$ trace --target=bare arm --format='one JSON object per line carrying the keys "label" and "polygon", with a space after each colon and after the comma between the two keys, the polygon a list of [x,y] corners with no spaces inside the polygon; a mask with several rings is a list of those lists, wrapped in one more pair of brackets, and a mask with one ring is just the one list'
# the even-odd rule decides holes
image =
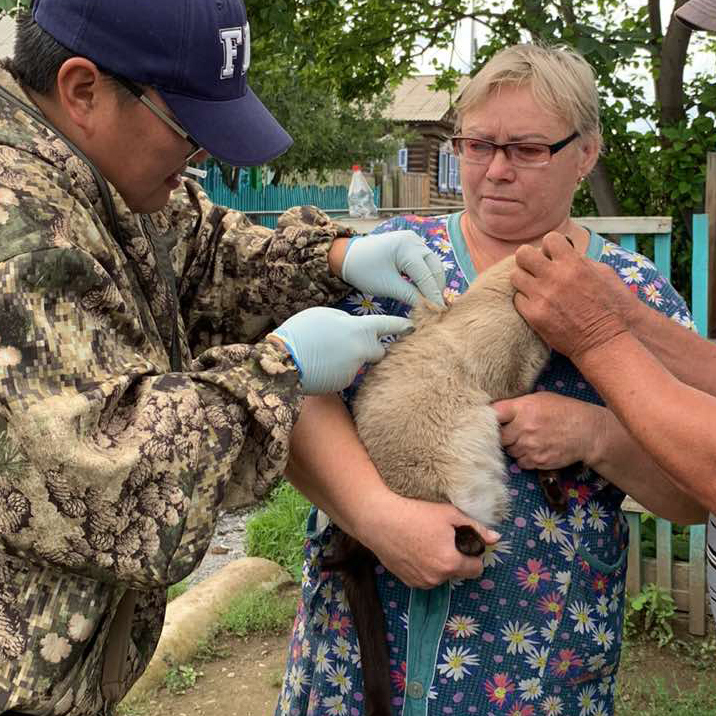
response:
{"label": "bare arm", "polygon": [[502,441],[507,451],[523,469],[560,469],[577,462],[582,462],[658,515],[683,524],[704,522],[707,514],[701,505],[678,489],[668,477],[638,444],[607,408],[547,391],[541,391],[526,396],[493,404],[501,424]]}
{"label": "bare arm", "polygon": [[494,542],[496,537],[450,505],[407,499],[392,492],[385,486],[358,437],[350,415],[337,395],[306,397],[303,409],[292,435],[288,477],[292,484],[329,515],[343,529],[371,549],[384,565],[410,586],[433,587],[451,578],[477,577],[482,573],[482,560],[463,556],[454,547],[454,526],[469,524],[475,527],[487,542]]}
{"label": "bare arm", "polygon": [[592,406],[602,413],[602,432],[594,442],[594,450],[585,463],[649,510],[659,516],[680,524],[699,524],[707,521],[708,511],[697,501],[681,490],[668,475],[641,447],[617,419],[609,409],[596,406]]}
{"label": "bare arm", "polygon": [[716,396],[716,345],[704,339],[697,334],[645,305],[632,297],[634,304],[633,310],[628,316],[628,323],[631,331],[665,366],[669,371],[683,382],[712,396]]}
{"label": "bare arm", "polygon": [[573,359],[581,371],[597,388],[619,420],[628,427],[633,436],[675,482],[712,512],[716,511],[716,398],[683,383],[667,371],[648,349],[629,333],[623,333]]}
{"label": "bare arm", "polygon": [[[710,393],[714,392],[714,379],[710,375],[716,368],[716,357],[708,343],[647,313],[625,310],[624,293],[617,290],[613,277],[576,254],[558,234],[548,234],[543,241],[542,251],[522,246],[516,254],[518,267],[511,278],[516,289],[515,305],[519,312],[551,346],[570,358],[597,390],[615,415],[641,446],[676,484],[713,513],[716,509],[716,399]],[[627,327],[637,324],[637,331],[660,354],[658,358]],[[666,369],[666,365],[685,378],[684,383]]]}

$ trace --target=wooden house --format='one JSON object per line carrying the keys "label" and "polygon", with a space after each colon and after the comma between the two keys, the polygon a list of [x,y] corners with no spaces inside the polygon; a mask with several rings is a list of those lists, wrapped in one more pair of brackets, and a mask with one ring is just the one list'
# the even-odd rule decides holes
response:
{"label": "wooden house", "polygon": [[417,75],[406,79],[397,88],[392,102],[385,114],[386,118],[409,128],[416,137],[402,148],[395,159],[386,169],[395,177],[395,171],[400,170],[406,174],[405,180],[414,184],[420,179],[424,180],[422,191],[412,192],[414,199],[406,202],[405,197],[400,197],[399,206],[415,206],[418,196],[423,206],[446,206],[463,204],[459,173],[459,160],[453,154],[449,139],[453,133],[455,118],[454,104],[469,81],[469,76],[461,77],[453,93],[443,90],[436,91],[430,88],[435,79],[433,75]]}

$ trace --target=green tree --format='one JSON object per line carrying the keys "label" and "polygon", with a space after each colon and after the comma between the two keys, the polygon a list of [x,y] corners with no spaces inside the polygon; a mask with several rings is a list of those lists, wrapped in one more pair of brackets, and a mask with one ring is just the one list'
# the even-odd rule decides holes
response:
{"label": "green tree", "polygon": [[[471,17],[487,31],[487,39],[474,55],[473,72],[503,46],[524,40],[567,44],[581,51],[595,68],[602,98],[605,151],[585,188],[577,196],[577,213],[669,215],[675,218],[673,263],[677,287],[687,295],[691,214],[704,208],[705,152],[716,145],[716,86],[713,67],[703,68],[688,82],[684,73],[695,45],[712,57],[715,43],[693,33],[673,18],[673,11],[685,1],[675,0],[666,26],[662,26],[660,0],[643,0],[626,5],[619,0],[514,0],[510,6],[498,0],[246,0],[252,31],[251,81],[262,98],[297,139],[296,146],[275,165],[282,172],[341,166],[389,148],[376,140],[383,130],[375,115],[379,97],[412,72],[416,60],[429,49],[451,48],[458,21]],[[440,88],[451,85],[456,73],[436,62]],[[0,10],[9,10],[28,0],[0,0]],[[645,92],[642,77],[649,77],[654,93]]]}
{"label": "green tree", "polygon": [[[701,36],[694,40],[691,31],[673,18],[673,11],[685,1],[674,1],[666,26],[662,26],[660,0],[647,0],[627,6],[619,0],[514,0],[510,7],[496,0],[316,0],[261,0],[249,12],[282,24],[266,38],[265,53],[268,58],[283,40],[291,44],[295,67],[312,64],[315,79],[335,88],[337,95],[347,100],[369,97],[410,74],[417,58],[428,49],[452,47],[458,21],[471,17],[487,31],[487,39],[474,55],[473,71],[477,71],[499,48],[523,40],[571,45],[584,54],[596,70],[602,101],[605,151],[587,185],[577,196],[577,213],[668,215],[675,217],[673,265],[677,287],[688,296],[691,215],[704,209],[705,153],[716,145],[716,93],[713,68],[704,68],[689,82],[684,78],[690,49],[696,46],[713,56],[714,44]],[[456,74],[436,62],[436,71],[443,73],[437,85],[449,86]],[[646,93],[642,78],[649,78],[654,92]]]}

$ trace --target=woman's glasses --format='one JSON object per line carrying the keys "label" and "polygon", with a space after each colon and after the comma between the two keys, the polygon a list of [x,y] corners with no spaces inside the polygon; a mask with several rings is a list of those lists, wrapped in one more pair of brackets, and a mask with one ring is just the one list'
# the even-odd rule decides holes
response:
{"label": "woman's glasses", "polygon": [[486,165],[491,163],[498,149],[504,152],[507,160],[515,167],[524,168],[542,167],[548,165],[553,155],[558,152],[579,136],[579,133],[575,131],[568,137],[552,144],[548,144],[529,142],[513,142],[500,144],[486,140],[470,137],[456,136],[452,137],[452,143],[456,155],[466,162]]}

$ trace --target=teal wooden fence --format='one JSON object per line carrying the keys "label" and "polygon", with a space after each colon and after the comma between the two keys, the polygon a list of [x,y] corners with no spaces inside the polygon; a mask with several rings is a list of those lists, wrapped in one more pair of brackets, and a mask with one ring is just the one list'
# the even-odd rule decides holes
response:
{"label": "teal wooden fence", "polygon": [[[220,172],[215,165],[208,169],[208,176],[201,182],[205,190],[214,203],[242,211],[248,215],[253,222],[275,229],[279,213],[295,206],[312,205],[324,209],[348,211],[347,187],[287,186],[283,185],[271,186],[255,189],[243,184],[234,192],[224,183]],[[374,191],[376,206],[380,206],[380,188],[376,187]],[[278,212],[272,215],[263,212]]]}
{"label": "teal wooden fence", "polygon": [[[692,634],[702,635],[706,633],[706,578],[705,555],[706,533],[705,525],[690,526],[690,551],[688,564],[674,563],[672,552],[672,524],[667,520],[656,517],[656,555],[655,566],[641,556],[641,516],[646,510],[628,497],[624,509],[630,528],[630,542],[627,581],[627,591],[632,594],[638,593],[644,584],[652,581],[672,594],[680,611],[688,612],[689,630]],[[637,249],[637,236],[653,236],[651,251],[646,251],[664,276],[671,278],[671,219],[667,217],[615,218],[582,218],[575,221],[602,233],[616,235],[623,247],[632,250]],[[708,328],[708,268],[709,262],[708,215],[702,214],[693,217],[692,288],[692,315],[698,331],[702,336],[706,336]]]}

